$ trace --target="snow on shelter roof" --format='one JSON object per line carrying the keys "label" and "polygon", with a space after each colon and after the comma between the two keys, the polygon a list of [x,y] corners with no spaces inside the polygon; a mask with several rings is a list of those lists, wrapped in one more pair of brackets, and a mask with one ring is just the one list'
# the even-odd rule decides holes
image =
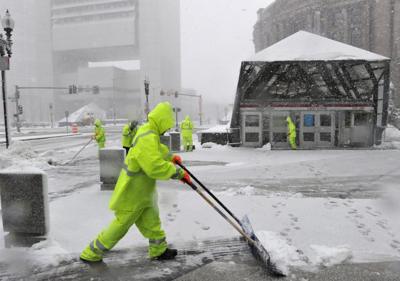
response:
{"label": "snow on shelter roof", "polygon": [[389,58],[352,46],[333,40],[311,33],[304,31],[299,31],[292,35],[257,53],[252,57],[246,61],[322,61],[345,60],[357,60],[376,61],[389,60]]}

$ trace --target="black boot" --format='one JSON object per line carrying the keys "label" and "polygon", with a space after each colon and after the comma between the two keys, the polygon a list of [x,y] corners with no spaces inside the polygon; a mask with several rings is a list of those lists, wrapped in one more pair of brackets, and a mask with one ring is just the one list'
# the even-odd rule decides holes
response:
{"label": "black boot", "polygon": [[155,257],[156,260],[170,260],[175,258],[178,252],[176,249],[171,249],[167,248],[164,253],[159,256]]}

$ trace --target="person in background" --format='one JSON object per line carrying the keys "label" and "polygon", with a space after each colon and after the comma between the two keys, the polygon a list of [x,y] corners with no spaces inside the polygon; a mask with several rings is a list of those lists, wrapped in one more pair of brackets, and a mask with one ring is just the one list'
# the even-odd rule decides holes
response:
{"label": "person in background", "polygon": [[130,122],[123,127],[122,136],[122,145],[123,147],[126,151],[126,155],[128,155],[129,150],[131,146],[134,136],[136,135],[138,122],[134,120]]}
{"label": "person in background", "polygon": [[103,126],[101,121],[98,119],[96,119],[94,123],[95,127],[94,132],[93,139],[96,140],[99,149],[104,148],[105,146],[106,138],[105,134],[105,130]]}
{"label": "person in background", "polygon": [[107,251],[111,250],[128,231],[134,223],[143,236],[149,239],[149,255],[151,259],[162,260],[174,259],[177,254],[177,250],[168,248],[165,232],[162,228],[159,213],[156,185],[156,180],[178,179],[185,183],[191,183],[191,179],[187,172],[174,164],[182,163],[181,157],[170,153],[168,148],[160,142],[160,136],[173,127],[175,122],[171,105],[167,101],[159,104],[148,114],[148,122],[139,127],[128,154],[125,160],[125,165],[121,171],[109,204],[110,209],[114,211],[115,218],[108,227],[101,232],[81,253],[80,259],[86,262],[100,262]]}
{"label": "person in background", "polygon": [[296,150],[297,149],[296,140],[296,127],[290,116],[288,116],[286,120],[287,121],[288,131],[288,137],[290,145],[292,150]]}
{"label": "person in background", "polygon": [[193,124],[188,115],[187,115],[183,121],[182,121],[180,126],[181,130],[182,138],[182,142],[184,147],[184,151],[192,151],[193,149],[193,140],[192,136]]}

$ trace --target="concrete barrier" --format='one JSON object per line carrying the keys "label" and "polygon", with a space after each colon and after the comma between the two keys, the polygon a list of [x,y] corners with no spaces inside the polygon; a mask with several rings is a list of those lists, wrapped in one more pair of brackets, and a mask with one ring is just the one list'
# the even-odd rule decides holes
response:
{"label": "concrete barrier", "polygon": [[[19,246],[27,246],[45,239],[43,236],[47,234],[49,230],[49,216],[47,184],[47,175],[43,172],[36,169],[17,171],[5,170],[0,173],[0,190],[2,213],[3,230],[10,233],[5,238],[6,246],[14,245]],[[11,239],[9,237],[29,237],[29,243],[25,241],[22,245],[15,238]]]}
{"label": "concrete barrier", "polygon": [[164,135],[160,136],[160,142],[165,145],[170,149],[171,149],[171,136],[169,135]]}
{"label": "concrete barrier", "polygon": [[171,151],[179,152],[182,149],[180,148],[181,144],[180,133],[178,132],[172,132],[170,133],[171,141]]}
{"label": "concrete barrier", "polygon": [[119,176],[120,172],[123,167],[125,158],[125,149],[121,148],[104,148],[99,151],[100,155],[99,160],[100,158],[100,174],[101,190],[113,190]]}

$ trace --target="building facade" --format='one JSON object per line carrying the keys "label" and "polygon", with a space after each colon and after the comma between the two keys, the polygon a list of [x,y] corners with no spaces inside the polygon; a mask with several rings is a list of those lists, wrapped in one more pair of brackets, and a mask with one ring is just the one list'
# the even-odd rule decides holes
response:
{"label": "building facade", "polygon": [[[254,27],[253,37],[256,51],[257,52],[300,30],[308,31],[345,43],[383,55],[391,59],[391,77],[396,89],[400,89],[400,1],[394,0],[277,0],[265,9],[258,10],[258,19]],[[396,105],[400,107],[400,98],[398,93],[395,98]]]}

